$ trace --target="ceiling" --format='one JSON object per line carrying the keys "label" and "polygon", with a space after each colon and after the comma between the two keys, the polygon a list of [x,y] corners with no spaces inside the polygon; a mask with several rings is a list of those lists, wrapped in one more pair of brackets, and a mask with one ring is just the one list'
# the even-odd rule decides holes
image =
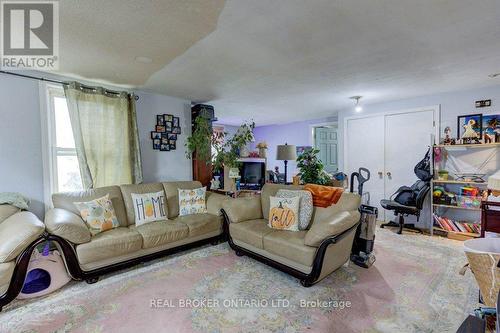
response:
{"label": "ceiling", "polygon": [[[237,124],[246,119],[253,119],[259,125],[333,116],[336,110],[354,105],[349,96],[362,95],[364,104],[368,104],[448,91],[500,84],[500,78],[492,79],[487,76],[500,71],[500,2],[496,0],[373,0],[277,0],[271,1],[225,0],[171,1],[97,0],[66,0],[60,2],[60,70],[62,74],[127,86],[214,105],[219,119],[226,124]],[[154,62],[146,64],[133,61],[136,56],[150,57]]]}

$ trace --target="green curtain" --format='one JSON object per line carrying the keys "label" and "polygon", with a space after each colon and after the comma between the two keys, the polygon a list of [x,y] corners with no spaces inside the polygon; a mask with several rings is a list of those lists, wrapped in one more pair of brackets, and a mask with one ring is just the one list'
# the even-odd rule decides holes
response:
{"label": "green curtain", "polygon": [[100,87],[87,87],[76,82],[72,82],[64,87],[73,132],[83,185],[86,189],[113,185],[137,183],[142,183],[142,171],[135,104],[135,97],[125,92],[115,93],[110,92]]}

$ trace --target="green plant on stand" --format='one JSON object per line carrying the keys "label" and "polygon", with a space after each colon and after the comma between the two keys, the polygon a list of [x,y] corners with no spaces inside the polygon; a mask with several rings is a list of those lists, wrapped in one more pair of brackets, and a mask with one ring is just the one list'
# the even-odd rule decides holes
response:
{"label": "green plant on stand", "polygon": [[312,184],[327,185],[331,185],[331,178],[325,170],[324,172],[324,167],[321,161],[318,157],[319,150],[315,149],[310,149],[301,154],[297,159],[297,166],[300,170],[299,174],[302,183],[306,184],[308,183]]}

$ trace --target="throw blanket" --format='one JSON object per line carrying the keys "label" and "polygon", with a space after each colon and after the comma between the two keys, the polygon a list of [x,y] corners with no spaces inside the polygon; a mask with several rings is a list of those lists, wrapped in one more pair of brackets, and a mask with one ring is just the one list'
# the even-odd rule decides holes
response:
{"label": "throw blanket", "polygon": [[321,207],[325,208],[337,203],[341,196],[344,190],[343,188],[327,186],[312,184],[306,184],[304,189],[312,193],[313,201],[313,205],[317,207]]}
{"label": "throw blanket", "polygon": [[30,200],[18,193],[8,192],[3,192],[1,193],[0,194],[0,205],[3,204],[8,204],[20,208],[18,209],[27,210],[29,209]]}

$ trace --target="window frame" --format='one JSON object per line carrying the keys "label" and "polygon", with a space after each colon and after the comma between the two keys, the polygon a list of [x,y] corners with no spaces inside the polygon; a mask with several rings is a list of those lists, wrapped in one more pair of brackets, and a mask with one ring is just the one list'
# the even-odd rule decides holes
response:
{"label": "window frame", "polygon": [[62,85],[40,82],[39,88],[40,98],[40,104],[42,131],[42,152],[43,168],[44,190],[44,200],[46,210],[52,208],[52,194],[59,192],[58,175],[58,165],[57,160],[59,156],[76,156],[76,148],[67,148],[57,147],[57,140],[54,98],[59,97],[65,98],[64,91]]}

